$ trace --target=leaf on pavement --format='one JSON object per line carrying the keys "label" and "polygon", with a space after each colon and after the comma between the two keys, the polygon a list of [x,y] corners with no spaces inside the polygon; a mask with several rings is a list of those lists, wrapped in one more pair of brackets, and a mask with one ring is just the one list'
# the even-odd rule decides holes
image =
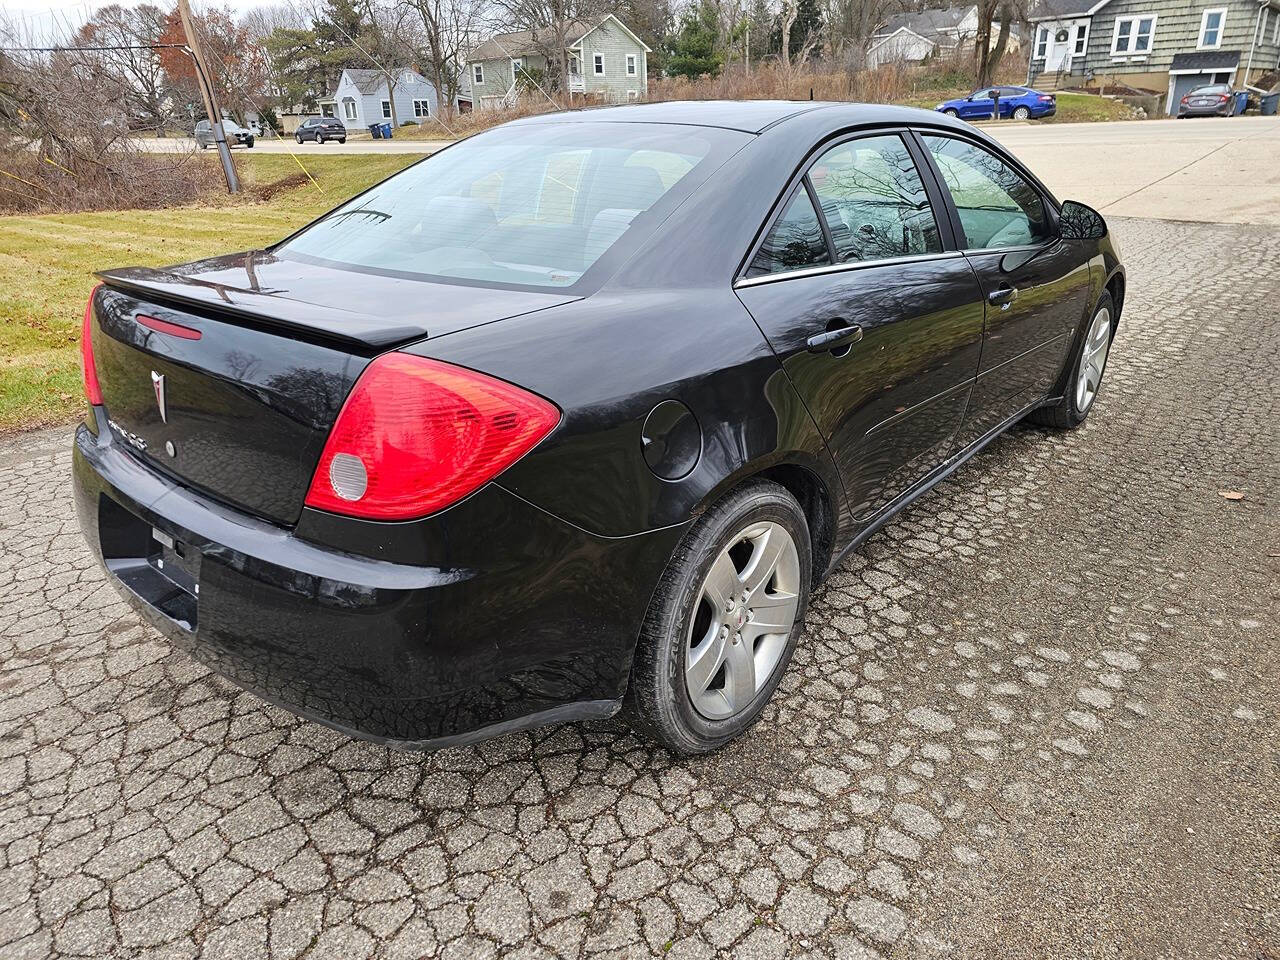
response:
{"label": "leaf on pavement", "polygon": [[1245,494],[1239,491],[1225,490],[1219,491],[1219,495],[1225,499],[1231,501],[1239,501],[1244,499]]}

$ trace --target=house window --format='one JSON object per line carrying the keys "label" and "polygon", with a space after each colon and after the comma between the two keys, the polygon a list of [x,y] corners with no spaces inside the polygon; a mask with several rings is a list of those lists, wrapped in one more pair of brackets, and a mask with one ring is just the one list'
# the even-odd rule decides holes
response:
{"label": "house window", "polygon": [[1086,49],[1086,44],[1087,24],[1078,24],[1075,29],[1075,38],[1073,52],[1073,56],[1084,56]]}
{"label": "house window", "polygon": [[355,100],[352,98],[344,98],[342,102],[343,106],[343,111],[345,119],[353,121],[357,119],[357,112]]}
{"label": "house window", "polygon": [[514,58],[510,60],[512,78],[513,82],[518,79],[524,70],[523,58]]}
{"label": "house window", "polygon": [[594,74],[598,76],[604,76],[605,73],[603,57],[600,53],[593,56]]}
{"label": "house window", "polygon": [[626,74],[629,76],[635,76],[637,72],[637,59],[635,54],[628,54],[626,57]]}
{"label": "house window", "polygon": [[1150,52],[1156,21],[1156,16],[1133,17],[1117,18],[1111,54],[1117,56],[1132,54],[1144,54]]}
{"label": "house window", "polygon": [[385,119],[391,119],[392,115],[391,104],[390,100],[381,100],[382,110],[382,117]]}
{"label": "house window", "polygon": [[1049,33],[1049,28],[1041,27],[1037,36],[1035,51],[1035,59],[1044,59],[1046,55]]}
{"label": "house window", "polygon": [[425,99],[414,99],[413,104],[414,114],[415,118],[426,118],[430,116],[429,101]]}
{"label": "house window", "polygon": [[473,82],[478,85],[484,85],[484,79],[483,64],[477,63],[473,65]]}
{"label": "house window", "polygon": [[1222,36],[1227,8],[1216,8],[1203,11],[1198,46],[1202,48],[1217,48],[1221,46]]}

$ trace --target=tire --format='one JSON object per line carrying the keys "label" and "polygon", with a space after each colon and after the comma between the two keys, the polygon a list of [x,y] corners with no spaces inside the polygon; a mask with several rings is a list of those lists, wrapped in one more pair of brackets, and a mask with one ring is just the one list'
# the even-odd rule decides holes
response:
{"label": "tire", "polygon": [[[802,630],[812,575],[811,541],[805,515],[791,493],[775,483],[761,480],[739,487],[710,508],[685,535],[658,583],[638,642],[624,707],[633,728],[685,756],[707,753],[736,738],[755,723],[783,676]],[[713,607],[707,592],[731,595],[754,585],[745,602]],[[778,552],[763,580],[751,574],[753,564],[766,562],[776,548]],[[781,626],[792,617],[788,631],[765,632],[755,625],[761,622]],[[713,586],[717,578],[729,588],[723,592]],[[689,685],[703,688],[696,699]],[[701,649],[699,661],[688,659]],[[773,601],[761,607],[764,596]]]}
{"label": "tire", "polygon": [[295,135],[295,139],[297,144],[301,145],[303,142],[303,138],[299,135]]}
{"label": "tire", "polygon": [[1019,106],[1013,111],[1012,115],[1013,119],[1020,120],[1028,120],[1031,116],[1030,110],[1025,106]]}
{"label": "tire", "polygon": [[[1028,415],[1027,419],[1032,423],[1060,430],[1077,428],[1086,418],[1095,405],[1100,391],[1111,344],[1116,328],[1115,309],[1111,294],[1104,292],[1088,322],[1082,328],[1071,356],[1071,364],[1065,369],[1059,385],[1062,398],[1055,404],[1039,408]],[[1091,394],[1081,388],[1080,381],[1082,366],[1096,360],[1101,353],[1100,363],[1093,362],[1092,366],[1096,368],[1096,380]],[[1099,339],[1102,329],[1102,314],[1106,315],[1105,339]]]}
{"label": "tire", "polygon": [[943,111],[943,113],[948,116],[954,118],[958,118],[959,114],[957,110],[953,108],[949,108]]}
{"label": "tire", "polygon": [[255,138],[251,137],[245,141],[245,145],[247,149],[253,149],[255,142]]}
{"label": "tire", "polygon": [[323,134],[317,133],[315,140],[318,145],[322,145],[326,142]]}
{"label": "tire", "polygon": [[339,138],[337,142],[341,145],[345,144],[347,139],[343,138]]}

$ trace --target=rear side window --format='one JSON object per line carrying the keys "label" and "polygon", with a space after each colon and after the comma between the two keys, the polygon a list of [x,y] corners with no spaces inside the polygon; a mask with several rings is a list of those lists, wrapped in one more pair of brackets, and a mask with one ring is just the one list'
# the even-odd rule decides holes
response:
{"label": "rear side window", "polygon": [[935,162],[954,203],[963,228],[966,249],[999,249],[1037,244],[1049,240],[1052,233],[1041,196],[1028,181],[992,153],[972,143],[954,138],[925,135],[923,139]]}
{"label": "rear side window", "polygon": [[820,157],[812,166],[808,174],[829,229],[837,263],[854,263],[939,253],[942,249],[938,228],[921,177],[903,140],[897,134],[856,139],[838,145]]}
{"label": "rear side window", "polygon": [[762,243],[747,272],[748,277],[767,275],[814,267],[830,265],[828,250],[817,215],[803,183],[796,188],[782,215],[775,223]]}
{"label": "rear side window", "polygon": [[708,128],[676,128],[655,124],[577,123],[505,127],[468,139],[396,175],[318,221],[277,248],[277,252],[336,265],[402,275],[457,279],[474,283],[563,288],[574,285],[593,264],[626,237],[633,243],[656,225],[690,188],[685,178],[703,163],[717,164],[743,142],[740,134]]}

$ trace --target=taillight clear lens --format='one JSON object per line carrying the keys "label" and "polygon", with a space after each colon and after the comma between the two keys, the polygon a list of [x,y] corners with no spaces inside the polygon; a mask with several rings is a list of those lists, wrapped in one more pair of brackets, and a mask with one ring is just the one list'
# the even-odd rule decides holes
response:
{"label": "taillight clear lens", "polygon": [[336,420],[318,463],[305,502],[311,507],[352,516],[384,520],[399,520],[421,517],[455,503],[501,473],[545,437],[559,423],[560,411],[545,399],[506,382],[436,360],[392,352],[374,359],[359,378]]}
{"label": "taillight clear lens", "polygon": [[82,323],[82,334],[80,344],[82,374],[85,396],[91,405],[102,405],[103,399],[97,375],[92,341],[93,306],[96,295],[103,284],[99,284],[94,287],[89,296]]}

